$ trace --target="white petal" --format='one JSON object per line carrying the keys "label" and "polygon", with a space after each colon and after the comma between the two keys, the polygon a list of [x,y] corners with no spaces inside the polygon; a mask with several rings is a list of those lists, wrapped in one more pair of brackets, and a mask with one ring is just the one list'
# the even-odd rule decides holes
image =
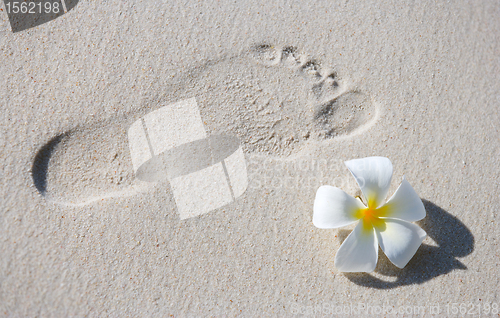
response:
{"label": "white petal", "polygon": [[340,247],[335,258],[335,265],[341,272],[372,272],[376,267],[378,256],[378,244],[376,235],[371,223],[368,228],[364,225],[362,219],[353,231],[346,239]]}
{"label": "white petal", "polygon": [[403,176],[403,181],[394,194],[381,209],[382,215],[379,216],[399,219],[411,222],[423,219],[426,215],[426,211],[421,199],[406,179]]}
{"label": "white petal", "polygon": [[313,211],[313,223],[316,227],[324,229],[336,228],[351,224],[357,221],[360,217],[356,217],[357,212],[365,207],[361,202],[338,188],[326,185],[327,186],[321,186],[317,191]]}
{"label": "white petal", "polygon": [[382,205],[383,201],[387,195],[391,180],[393,171],[392,163],[388,158],[382,157],[366,157],[368,158],[350,160],[345,162],[346,165],[356,180],[362,191],[364,196],[368,203],[369,207],[376,208]]}
{"label": "white petal", "polygon": [[376,227],[375,230],[377,234],[378,241],[382,249],[391,262],[400,268],[405,267],[417,250],[427,235],[426,232],[416,225],[408,222],[396,219],[384,219],[385,223],[385,227]]}

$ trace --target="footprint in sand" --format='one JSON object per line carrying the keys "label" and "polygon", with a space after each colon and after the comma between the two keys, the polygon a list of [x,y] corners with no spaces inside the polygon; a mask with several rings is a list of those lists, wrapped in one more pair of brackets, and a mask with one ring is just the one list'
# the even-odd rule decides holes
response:
{"label": "footprint in sand", "polygon": [[199,96],[200,111],[210,132],[231,133],[241,138],[245,152],[259,152],[273,155],[286,156],[295,152],[309,139],[322,140],[349,134],[374,122],[377,109],[367,94],[355,89],[350,89],[340,81],[334,71],[322,66],[320,62],[309,58],[292,46],[276,47],[269,45],[258,45],[247,52],[238,56],[200,66],[187,75],[184,99],[190,96]]}
{"label": "footprint in sand", "polygon": [[[240,55],[206,63],[193,69],[172,85],[166,87],[158,103],[158,108],[195,97],[203,125],[208,136],[232,135],[238,138],[245,153],[262,153],[284,157],[296,152],[310,140],[320,141],[352,133],[375,122],[377,109],[367,94],[347,87],[332,70],[322,66],[320,62],[310,59],[292,46],[278,47],[267,45],[258,45]],[[155,183],[137,180],[131,158],[128,131],[131,125],[148,113],[152,114],[152,109],[139,109],[135,112],[100,121],[90,126],[78,127],[54,138],[37,151],[32,168],[34,184],[43,197],[52,202],[69,205],[83,205],[106,198],[130,196],[149,190]],[[178,156],[169,162],[185,160],[185,152],[171,155]]]}

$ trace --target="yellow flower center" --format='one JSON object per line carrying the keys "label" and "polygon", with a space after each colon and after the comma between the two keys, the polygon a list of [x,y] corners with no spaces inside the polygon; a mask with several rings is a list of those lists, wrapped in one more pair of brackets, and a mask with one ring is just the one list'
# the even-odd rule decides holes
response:
{"label": "yellow flower center", "polygon": [[363,215],[363,217],[368,218],[376,218],[377,216],[377,210],[369,207],[362,211]]}
{"label": "yellow flower center", "polygon": [[360,209],[358,213],[358,217],[360,218],[363,223],[363,229],[366,231],[370,231],[375,227],[381,230],[385,228],[385,221],[379,217],[383,217],[385,213],[384,207],[378,208],[380,209],[375,208],[367,207],[368,208]]}

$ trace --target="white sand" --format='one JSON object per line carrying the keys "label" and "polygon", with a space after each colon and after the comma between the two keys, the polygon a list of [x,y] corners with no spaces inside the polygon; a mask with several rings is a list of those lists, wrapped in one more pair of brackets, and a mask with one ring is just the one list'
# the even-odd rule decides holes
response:
{"label": "white sand", "polygon": [[[81,1],[74,9],[55,20],[22,32],[12,33],[5,12],[0,12],[0,110],[1,187],[0,214],[0,315],[9,316],[204,316],[290,316],[297,312],[319,316],[340,310],[354,315],[359,305],[385,310],[421,311],[414,316],[429,316],[439,306],[440,315],[451,315],[455,303],[475,313],[486,313],[487,306],[499,306],[499,202],[500,6],[496,1],[455,2],[451,4],[349,1],[340,2],[255,2],[251,4],[210,2],[169,3],[158,1]],[[197,96],[201,116],[209,134],[226,133],[240,137],[246,155],[249,186],[244,194],[229,205],[199,216],[180,221],[169,182],[142,183],[135,180],[127,144],[127,128],[138,118],[169,103]],[[312,225],[312,207],[316,189],[323,184],[335,185],[354,195],[359,190],[342,161],[374,155],[389,157],[395,166],[391,194],[404,174],[425,203],[429,215],[420,224],[430,235],[404,270],[399,270],[382,255],[373,274],[341,274],[333,265],[334,254],[350,230],[319,230]],[[50,140],[57,141],[49,161],[40,157]]]}

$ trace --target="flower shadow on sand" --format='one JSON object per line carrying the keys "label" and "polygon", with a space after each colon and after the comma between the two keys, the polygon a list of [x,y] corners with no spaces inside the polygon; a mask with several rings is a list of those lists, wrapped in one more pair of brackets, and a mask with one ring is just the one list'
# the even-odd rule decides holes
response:
{"label": "flower shadow on sand", "polygon": [[[431,202],[426,200],[422,200],[426,209],[427,215],[424,219],[416,223],[427,232],[428,236],[436,242],[438,246],[433,246],[422,244],[412,260],[403,269],[399,269],[393,265],[382,252],[379,252],[379,257],[378,264],[375,271],[378,275],[387,277],[387,281],[367,273],[343,273],[347,278],[353,282],[359,285],[381,289],[389,289],[404,285],[419,284],[429,280],[440,275],[448,273],[455,269],[460,269],[465,270],[468,268],[457,259],[457,257],[463,257],[471,253],[474,248],[474,237],[467,227],[458,219]],[[341,230],[338,236],[343,240],[349,233],[349,231]]]}

